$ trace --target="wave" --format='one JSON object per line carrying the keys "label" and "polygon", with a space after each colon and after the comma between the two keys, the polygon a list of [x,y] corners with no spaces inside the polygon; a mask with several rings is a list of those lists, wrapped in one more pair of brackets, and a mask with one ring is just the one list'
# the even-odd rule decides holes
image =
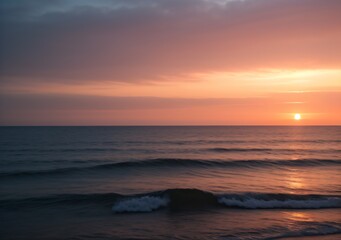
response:
{"label": "wave", "polygon": [[[337,235],[341,233],[341,224],[336,222],[326,221],[319,221],[321,222],[313,221],[306,221],[308,222],[300,221],[295,221],[295,228],[289,225],[290,226],[273,225],[268,227],[262,228],[256,228],[252,231],[245,234],[246,231],[234,233],[235,236],[241,236],[235,239],[265,239],[269,240],[282,239],[301,239],[301,237],[305,239],[308,237],[314,237],[331,235],[335,235],[334,239],[338,239],[339,235]],[[332,239],[331,237],[327,239]]]}
{"label": "wave", "polygon": [[215,148],[208,148],[207,151],[220,152],[285,152],[283,153],[287,152],[312,153],[336,153],[341,152],[341,149],[309,149],[281,148],[230,148],[219,147]]}
{"label": "wave", "polygon": [[150,212],[154,210],[156,210],[162,207],[166,207],[169,203],[169,199],[155,196],[143,196],[141,197],[133,198],[117,202],[112,208],[112,211],[117,213],[128,212]]}
{"label": "wave", "polygon": [[222,160],[205,160],[195,159],[161,158],[157,158],[155,159],[149,159],[137,161],[131,161],[112,163],[99,164],[90,166],[62,168],[42,170],[35,170],[15,172],[6,172],[0,173],[0,178],[12,177],[27,176],[62,174],[86,171],[88,173],[91,171],[119,169],[126,168],[133,168],[164,167],[201,167],[206,168],[211,167],[250,168],[288,166],[303,167],[326,166],[341,166],[341,160],[329,159],[308,159],[286,160],[230,160],[226,161]]}
{"label": "wave", "polygon": [[[92,147],[90,148],[30,148],[4,149],[0,149],[0,152],[3,152],[18,155],[24,155],[28,153],[32,154],[33,153],[79,153],[112,152],[143,152],[145,153],[162,152],[166,150],[163,148],[155,148],[151,149],[145,148],[136,148],[126,147],[122,148],[116,147]],[[341,149],[329,148],[318,149],[314,148],[270,148],[248,147],[223,147],[201,148],[190,147],[186,149],[181,149],[177,148],[171,149],[167,148],[166,151],[179,152],[211,152],[261,152],[287,152],[322,153],[337,153],[341,152]]]}
{"label": "wave", "polygon": [[[296,227],[296,229],[295,229],[288,227],[278,227],[278,226],[274,229],[270,227],[264,231],[269,230],[271,230],[268,232],[275,233],[275,234],[270,234],[273,235],[265,238],[266,239],[273,239],[271,240],[278,239],[288,239],[295,238],[299,239],[304,236],[304,239],[308,239],[305,237],[312,237],[336,235],[334,239],[339,239],[339,235],[337,235],[341,233],[341,225],[337,223],[333,222],[325,221],[327,222],[317,222],[309,221],[307,222],[297,222],[295,223]],[[277,232],[279,231],[283,233],[276,234],[276,230]],[[331,239],[333,238],[329,238],[327,239]]]}
{"label": "wave", "polygon": [[211,148],[207,149],[208,151],[221,152],[258,152],[271,151],[275,151],[279,149],[263,148],[228,148],[218,147],[216,148]]}
{"label": "wave", "polygon": [[238,195],[230,195],[222,196],[218,199],[219,203],[223,204],[229,207],[235,207],[251,209],[272,209],[276,208],[289,209],[311,209],[326,208],[341,207],[341,198],[337,197],[325,197],[310,195],[297,195],[275,194],[246,194],[241,197]]}
{"label": "wave", "polygon": [[[97,152],[116,151],[124,151],[127,149],[115,148],[94,148],[96,147],[92,148],[49,148],[43,149],[45,148],[32,148],[12,149],[0,149],[0,152],[6,152],[23,153],[23,154],[28,152],[47,153],[58,153],[77,152]],[[126,150],[130,150],[132,149],[128,149]]]}
{"label": "wave", "polygon": [[[270,139],[248,139],[246,140],[241,138],[237,139],[204,139],[185,139],[181,140],[177,139],[171,140],[164,140],[162,141],[146,139],[140,140],[121,140],[99,141],[92,141],[89,139],[85,139],[74,141],[70,139],[66,142],[50,143],[44,143],[45,146],[67,146],[73,145],[84,144],[92,146],[95,144],[100,144],[104,146],[119,146],[123,144],[144,145],[187,145],[198,144],[202,145],[211,144],[222,144],[226,143],[229,144],[252,143],[264,143],[268,144],[275,143],[341,143],[341,139],[292,139],[288,138]],[[1,144],[3,146],[14,146],[17,150],[18,142],[14,141],[2,141]],[[32,146],[32,143],[28,143],[23,141],[24,142],[20,142],[20,146]]]}
{"label": "wave", "polygon": [[151,145],[155,145],[153,144],[160,145],[166,144],[169,145],[185,145],[200,144],[204,145],[209,144],[225,144],[225,143],[229,144],[252,143],[270,143],[268,144],[275,143],[341,143],[341,140],[337,139],[275,139],[271,140],[263,139],[252,140],[232,139],[211,139],[202,140],[204,139],[201,139],[197,140],[177,140],[155,141],[150,141],[146,140],[140,141],[119,141],[101,142],[104,144],[132,144]]}
{"label": "wave", "polygon": [[98,204],[111,206],[113,202],[118,201],[116,200],[124,196],[117,193],[94,193],[92,194],[65,194],[46,196],[32,198],[14,199],[10,199],[0,200],[0,207],[7,208],[18,208],[22,207],[27,208],[38,208],[46,206],[61,205],[66,205],[79,206],[83,204]]}
{"label": "wave", "polygon": [[68,204],[74,206],[80,206],[83,204],[101,204],[110,207],[114,213],[135,212],[151,212],[165,207],[171,211],[178,211],[192,209],[202,209],[212,207],[221,207],[251,209],[309,209],[332,208],[341,208],[341,196],[329,195],[309,195],[287,194],[261,193],[244,193],[222,194],[217,194],[197,189],[168,189],[163,191],[132,195],[123,195],[115,193],[91,194],[73,194],[59,195],[37,198],[4,200],[0,201],[0,207],[36,207],[50,206],[57,204]]}
{"label": "wave", "polygon": [[117,213],[128,212],[148,212],[162,208],[167,207],[172,210],[181,210],[223,206],[231,208],[256,209],[309,209],[332,208],[341,208],[341,197],[333,196],[311,195],[276,194],[252,193],[235,194],[215,195],[212,193],[196,189],[169,189],[160,194],[154,195],[154,194],[123,199],[113,205],[112,210]]}

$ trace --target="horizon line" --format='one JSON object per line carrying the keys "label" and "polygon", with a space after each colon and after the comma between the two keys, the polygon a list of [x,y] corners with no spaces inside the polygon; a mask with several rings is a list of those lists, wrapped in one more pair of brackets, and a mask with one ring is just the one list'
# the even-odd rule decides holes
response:
{"label": "horizon line", "polygon": [[341,127],[341,124],[335,124],[307,125],[297,125],[291,124],[293,125],[285,124],[287,125],[273,124],[241,124],[226,125],[220,124],[211,124],[206,125],[0,125],[0,127]]}

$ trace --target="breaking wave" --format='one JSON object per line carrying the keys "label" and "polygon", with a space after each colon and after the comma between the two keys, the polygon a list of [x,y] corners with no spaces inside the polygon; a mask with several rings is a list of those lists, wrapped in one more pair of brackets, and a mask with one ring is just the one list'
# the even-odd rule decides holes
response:
{"label": "breaking wave", "polygon": [[155,196],[143,196],[141,197],[133,198],[120,201],[112,207],[113,211],[118,213],[123,212],[150,212],[154,210],[158,209],[162,207],[166,207],[169,203],[169,199]]}
{"label": "breaking wave", "polygon": [[132,212],[149,212],[163,208],[179,211],[190,209],[202,209],[212,207],[221,207],[251,209],[309,209],[332,208],[341,208],[341,196],[323,195],[308,195],[286,194],[262,193],[216,194],[198,189],[169,189],[167,190],[143,194],[129,195],[123,195],[115,193],[91,194],[76,194],[60,195],[37,198],[4,200],[0,201],[0,207],[13,207],[17,208],[21,206],[27,208],[27,206],[36,207],[50,206],[56,204],[65,204],[75,206],[80,206],[83,204],[90,204],[110,206],[115,213]]}
{"label": "breaking wave", "polygon": [[331,208],[337,208],[341,207],[341,197],[332,197],[308,195],[297,195],[275,194],[246,194],[242,196],[238,195],[228,195],[218,198],[218,202],[225,205],[229,207],[234,207],[250,209],[273,209],[277,208],[290,209],[308,209]]}

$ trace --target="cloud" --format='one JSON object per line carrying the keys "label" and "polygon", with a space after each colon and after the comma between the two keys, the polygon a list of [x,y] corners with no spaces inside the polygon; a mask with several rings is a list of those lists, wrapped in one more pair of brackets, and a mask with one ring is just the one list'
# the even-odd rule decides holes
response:
{"label": "cloud", "polygon": [[76,109],[91,110],[97,109],[106,110],[123,110],[146,109],[158,109],[183,108],[201,106],[224,105],[229,104],[236,105],[255,104],[263,102],[263,98],[174,98],[152,97],[118,97],[96,96],[61,94],[4,94],[0,95],[1,109],[12,109],[21,110],[25,109],[36,110],[50,110],[52,111],[56,109],[69,110],[78,110]]}
{"label": "cloud", "polygon": [[338,68],[341,63],[341,27],[341,2],[337,0],[259,0],[237,1],[181,0],[149,0],[77,1],[39,1],[4,1],[1,5],[1,25],[2,37],[0,41],[0,75],[2,83],[13,84],[36,82],[55,83],[79,83],[87,81],[137,82],[154,81],[161,81],[163,76],[172,76],[191,73],[215,71],[238,71],[263,68]]}
{"label": "cloud", "polygon": [[113,97],[78,95],[56,94],[2,94],[0,97],[0,125],[113,125],[117,124],[121,125],[138,124],[175,124],[178,122],[193,122],[206,120],[207,116],[196,117],[204,112],[208,112],[217,107],[220,109],[229,106],[233,108],[238,108],[241,106],[247,107],[251,105],[258,105],[264,100],[260,98],[208,98],[204,99],[184,98],[140,97]]}

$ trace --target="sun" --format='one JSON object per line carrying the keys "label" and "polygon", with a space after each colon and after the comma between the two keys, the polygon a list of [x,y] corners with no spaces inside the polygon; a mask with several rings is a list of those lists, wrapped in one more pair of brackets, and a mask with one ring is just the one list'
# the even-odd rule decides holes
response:
{"label": "sun", "polygon": [[294,115],[294,119],[298,121],[299,120],[301,120],[301,114],[297,113]]}

